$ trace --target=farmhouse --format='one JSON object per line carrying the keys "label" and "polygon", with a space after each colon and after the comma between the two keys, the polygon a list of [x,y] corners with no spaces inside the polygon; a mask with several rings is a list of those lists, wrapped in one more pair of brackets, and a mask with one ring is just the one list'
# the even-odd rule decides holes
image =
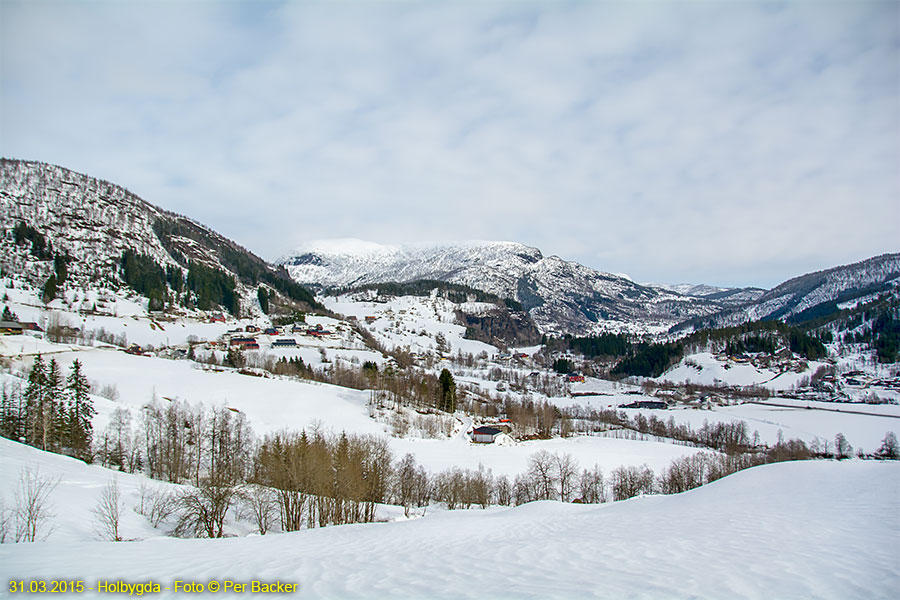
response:
{"label": "farmhouse", "polygon": [[331,331],[325,330],[320,323],[314,328],[310,328],[306,331],[306,335],[316,337],[321,337],[331,335]]}
{"label": "farmhouse", "polygon": [[501,430],[491,427],[483,426],[474,429],[471,433],[472,441],[478,443],[493,443],[495,440],[502,432]]}
{"label": "farmhouse", "polygon": [[240,346],[245,348],[254,349],[260,348],[256,339],[252,337],[235,337],[230,339],[230,345],[235,346]]}
{"label": "farmhouse", "polygon": [[7,321],[0,321],[0,334],[7,335],[13,335],[22,334],[24,329],[23,325],[19,322]]}

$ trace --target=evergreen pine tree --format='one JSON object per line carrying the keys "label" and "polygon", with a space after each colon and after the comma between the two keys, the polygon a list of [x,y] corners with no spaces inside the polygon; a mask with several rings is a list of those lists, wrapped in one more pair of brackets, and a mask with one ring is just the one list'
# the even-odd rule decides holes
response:
{"label": "evergreen pine tree", "polygon": [[26,443],[33,446],[38,446],[44,438],[43,427],[43,417],[46,383],[46,367],[40,354],[35,357],[28,379],[28,383],[25,391],[26,411]]}
{"label": "evergreen pine tree", "polygon": [[96,413],[89,392],[90,385],[82,370],[82,364],[76,359],[71,366],[70,374],[68,375],[66,389],[68,398],[67,415],[68,434],[67,444],[75,456],[82,459],[90,458],[93,432],[92,425],[92,418]]}
{"label": "evergreen pine tree", "polygon": [[43,302],[48,303],[56,298],[58,288],[56,275],[52,274],[48,279],[44,287],[43,296]]}
{"label": "evergreen pine tree", "polygon": [[8,306],[5,306],[2,315],[2,321],[10,321],[14,322],[18,321],[18,317],[15,313],[10,310]]}
{"label": "evergreen pine tree", "polygon": [[51,359],[47,369],[44,407],[43,416],[44,424],[43,431],[44,437],[41,449],[58,452],[65,439],[67,426],[65,406],[63,400],[63,377],[60,371],[59,366],[55,359]]}
{"label": "evergreen pine tree", "polygon": [[449,370],[445,368],[442,371],[439,378],[440,390],[440,409],[446,412],[451,413],[455,412],[456,408],[456,388],[454,379]]}
{"label": "evergreen pine tree", "polygon": [[54,268],[57,278],[58,285],[62,285],[65,281],[67,277],[67,269],[68,257],[58,254],[54,258]]}
{"label": "evergreen pine tree", "polygon": [[264,287],[260,286],[258,289],[258,299],[261,309],[263,313],[268,314],[269,310],[269,295]]}
{"label": "evergreen pine tree", "polygon": [[24,439],[25,433],[25,416],[21,393],[17,388],[4,385],[0,391],[0,436],[10,439],[17,440]]}

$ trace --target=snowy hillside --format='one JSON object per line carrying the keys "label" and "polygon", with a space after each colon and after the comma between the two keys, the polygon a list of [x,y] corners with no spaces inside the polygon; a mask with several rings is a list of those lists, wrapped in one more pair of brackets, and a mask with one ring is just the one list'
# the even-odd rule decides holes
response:
{"label": "snowy hillside", "polygon": [[[24,274],[35,268],[33,257],[26,251],[15,252],[16,248],[11,242],[12,230],[17,223],[23,222],[37,228],[47,238],[56,252],[67,254],[73,259],[71,270],[73,277],[95,275],[120,262],[124,250],[129,249],[152,258],[162,264],[175,264],[153,230],[153,221],[163,217],[163,212],[121,187],[59,167],[30,162],[3,160],[0,164],[0,225],[4,233],[4,270]],[[47,270],[44,279],[51,273]]]}
{"label": "snowy hillside", "polygon": [[775,287],[744,306],[726,310],[710,316],[696,318],[684,324],[684,328],[720,327],[738,324],[749,321],[777,319],[787,321],[800,321],[821,316],[886,291],[897,294],[900,287],[900,254],[886,254],[856,263],[796,277]]}
{"label": "snowy hillside", "polygon": [[[234,242],[185,217],[159,209],[120,186],[60,167],[42,163],[4,159],[0,163],[0,268],[41,286],[54,274],[61,288],[96,289],[100,287],[119,287],[122,283],[119,272],[125,250],[148,258],[160,269],[180,267],[186,272],[192,262],[220,271],[234,278],[243,305],[250,308],[256,303],[257,285],[265,284],[274,296],[283,294],[299,302],[313,303],[312,297],[289,279],[285,271],[272,266]],[[181,290],[180,282],[168,281],[174,292]],[[60,277],[60,262],[65,263],[65,277]]]}
{"label": "snowy hillside", "polygon": [[355,240],[313,242],[278,261],[300,283],[325,287],[349,287],[381,282],[406,282],[424,279],[438,280],[461,284],[520,302],[543,332],[564,332],[579,334],[603,331],[659,332],[690,317],[715,312],[731,304],[640,285],[626,277],[601,272],[555,256],[545,257],[538,249],[512,242],[466,242],[433,245],[387,246]]}
{"label": "snowy hillside", "polygon": [[[339,526],[293,533],[214,540],[182,540],[158,538],[146,518],[132,510],[140,501],[141,476],[117,474],[0,439],[2,480],[15,481],[21,466],[28,465],[49,477],[63,477],[49,498],[56,526],[49,543],[0,545],[0,576],[4,580],[83,581],[85,597],[100,597],[100,582],[158,583],[160,597],[184,597],[183,587],[175,591],[176,582],[223,586],[216,596],[246,596],[254,582],[297,584],[293,598],[482,598],[488,585],[492,597],[509,598],[783,598],[894,598],[900,583],[897,561],[897,540],[900,535],[900,465],[893,462],[826,461],[785,463],[754,468],[680,495],[642,497],[601,506],[538,502],[518,507],[430,513],[423,518],[405,520],[395,512],[389,518],[397,522]],[[115,476],[125,503],[123,533],[136,541],[121,543],[84,541],[91,531],[92,511],[103,488]],[[225,581],[248,584],[242,593],[224,589]]]}

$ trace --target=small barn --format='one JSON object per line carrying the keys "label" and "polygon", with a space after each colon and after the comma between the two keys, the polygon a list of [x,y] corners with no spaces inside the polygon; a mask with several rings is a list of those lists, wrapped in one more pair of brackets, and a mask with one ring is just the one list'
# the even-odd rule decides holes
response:
{"label": "small barn", "polygon": [[495,440],[502,432],[501,430],[493,427],[483,426],[474,429],[471,433],[472,441],[478,443],[493,443]]}

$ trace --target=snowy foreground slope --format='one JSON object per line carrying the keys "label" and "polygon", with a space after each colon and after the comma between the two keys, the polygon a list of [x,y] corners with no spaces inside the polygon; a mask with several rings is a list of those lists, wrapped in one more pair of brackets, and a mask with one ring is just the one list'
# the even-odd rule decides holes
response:
{"label": "snowy foreground slope", "polygon": [[[74,535],[43,543],[0,545],[0,578],[8,580],[81,580],[88,589],[82,597],[98,597],[98,581],[156,582],[162,590],[150,597],[183,597],[172,589],[176,581],[208,584],[213,581],[298,583],[298,590],[289,598],[617,598],[897,598],[900,582],[900,463],[819,461],[774,464],[747,470],[681,495],[646,497],[605,505],[581,505],[539,502],[512,508],[440,512],[410,521],[329,527],[295,533],[213,540],[180,540],[160,537],[134,542],[74,542]],[[86,516],[111,472],[83,465],[70,469],[65,493],[53,500],[59,519],[82,511]],[[27,450],[45,472],[51,472],[59,458],[23,448],[7,454],[20,459]],[[118,475],[126,500],[132,500],[139,476]],[[142,517],[128,510],[128,532],[140,534]]]}

